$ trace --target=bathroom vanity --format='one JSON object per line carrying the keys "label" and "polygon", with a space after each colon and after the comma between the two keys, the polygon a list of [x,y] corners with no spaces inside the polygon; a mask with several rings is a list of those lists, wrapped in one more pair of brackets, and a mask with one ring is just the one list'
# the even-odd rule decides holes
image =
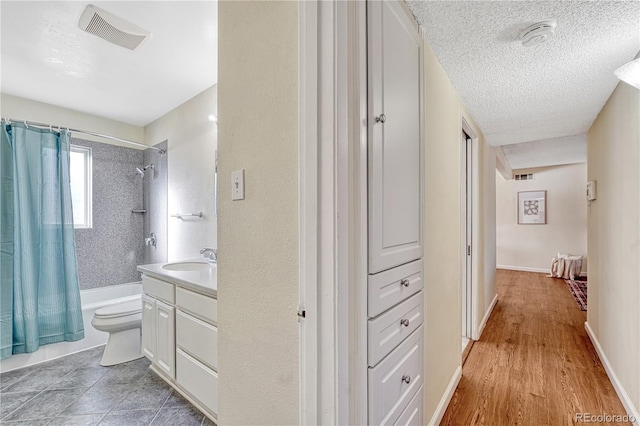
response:
{"label": "bathroom vanity", "polygon": [[217,274],[216,265],[201,260],[143,265],[137,267],[142,274],[143,291],[142,302],[142,352],[151,362],[151,369],[166,381],[195,406],[213,420],[217,420],[218,381],[217,336]]}

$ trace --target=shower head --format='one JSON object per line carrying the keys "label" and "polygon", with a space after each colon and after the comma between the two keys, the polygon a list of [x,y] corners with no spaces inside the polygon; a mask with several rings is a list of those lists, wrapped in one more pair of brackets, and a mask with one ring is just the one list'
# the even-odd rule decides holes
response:
{"label": "shower head", "polygon": [[142,177],[144,177],[144,173],[145,174],[143,170],[137,167],[136,166],[136,170],[135,168],[137,174],[138,174]]}
{"label": "shower head", "polygon": [[142,169],[138,167],[136,167],[136,173],[140,175],[142,177],[144,177],[145,173],[146,170],[150,169],[154,170],[155,168],[156,167],[152,164],[151,164],[144,166]]}
{"label": "shower head", "polygon": [[145,167],[141,170],[145,171],[150,168],[150,169],[154,170],[155,168],[156,167],[152,164],[148,164],[150,165],[143,166]]}

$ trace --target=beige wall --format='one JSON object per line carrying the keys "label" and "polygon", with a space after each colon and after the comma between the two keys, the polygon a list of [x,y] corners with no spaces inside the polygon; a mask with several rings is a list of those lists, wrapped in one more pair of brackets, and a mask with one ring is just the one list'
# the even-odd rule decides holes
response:
{"label": "beige wall", "polygon": [[[144,129],[140,127],[89,114],[74,110],[2,93],[0,97],[0,110],[2,117],[25,120],[63,126],[119,137],[144,144]],[[130,147],[132,146],[105,139],[82,134],[77,136],[83,139]]]}
{"label": "beige wall", "polygon": [[214,85],[145,127],[144,140],[147,145],[154,145],[168,139],[168,214],[203,212],[203,218],[186,218],[182,220],[169,217],[167,222],[168,234],[168,261],[172,261],[200,257],[199,250],[205,247],[217,248],[217,220],[215,210],[215,151],[217,147],[217,126],[208,119],[209,114],[217,114],[217,85]]}
{"label": "beige wall", "polygon": [[[515,173],[534,173],[534,180],[523,181],[505,180],[501,175],[496,178],[497,265],[502,268],[508,269],[527,270],[535,272],[549,272],[551,260],[559,252],[585,256],[583,271],[587,272],[587,205],[585,193],[587,170],[586,163],[521,170]],[[547,190],[547,225],[517,225],[517,192],[533,190]]]}
{"label": "beige wall", "polygon": [[588,211],[589,291],[588,322],[608,359],[614,372],[626,391],[637,413],[640,408],[640,292],[639,278],[640,270],[640,91],[620,82],[588,132],[588,180],[597,180],[597,200],[593,201]]}
{"label": "beige wall", "polygon": [[[220,194],[218,229],[219,267],[218,271],[219,325],[219,420],[222,425],[293,425],[299,422],[299,344],[297,314],[298,288],[298,113],[298,7],[296,2],[219,2],[219,150]],[[231,171],[245,169],[246,194],[243,201],[230,201]]]}
{"label": "beige wall", "polygon": [[[461,183],[461,113],[470,123],[478,137],[479,168],[478,173],[480,191],[477,216],[479,229],[476,245],[480,249],[477,255],[478,275],[479,307],[488,307],[495,295],[495,205],[494,201],[495,183],[495,152],[487,146],[481,133],[464,110],[464,106],[428,44],[425,48],[426,132],[425,167],[425,208],[426,230],[425,259],[426,263],[425,374],[426,407],[424,413],[425,422],[431,419],[461,361],[461,272],[463,261],[461,250],[461,225],[462,221],[460,197]],[[481,319],[486,312],[480,311],[476,316]]]}

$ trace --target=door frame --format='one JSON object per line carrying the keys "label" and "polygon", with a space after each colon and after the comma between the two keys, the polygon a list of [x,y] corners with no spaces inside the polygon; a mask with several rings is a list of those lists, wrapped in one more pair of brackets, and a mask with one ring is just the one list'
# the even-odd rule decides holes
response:
{"label": "door frame", "polygon": [[300,424],[349,424],[354,398],[357,393],[350,390],[350,360],[360,355],[352,353],[352,345],[358,338],[353,333],[353,327],[346,327],[355,309],[349,304],[358,298],[351,295],[349,281],[353,274],[354,239],[353,216],[354,177],[356,172],[352,166],[352,154],[349,129],[355,113],[348,100],[353,95],[346,90],[353,87],[354,75],[350,70],[354,65],[348,54],[354,41],[353,6],[348,2],[330,2],[312,0],[299,3],[299,174],[299,324],[300,348],[299,365],[300,383],[299,402]]}
{"label": "door frame", "polygon": [[[477,194],[479,194],[479,160],[478,137],[464,111],[460,111],[460,127],[461,131],[467,134],[471,140],[471,166],[472,170],[471,181],[471,190],[472,194],[471,201],[471,251],[472,255],[471,270],[471,292],[470,317],[470,324],[471,330],[467,330],[467,337],[474,341],[479,339],[479,323],[478,314],[480,311],[478,304],[479,296],[478,291],[478,278],[479,264],[478,255],[479,251],[478,238],[479,221],[478,200]],[[466,220],[467,216],[466,205],[466,150],[461,145],[461,172],[460,176],[461,224],[461,266],[466,268],[466,241],[467,225]],[[462,324],[462,313],[460,316],[462,332],[466,329],[466,324]],[[465,274],[461,273],[461,282]],[[460,305],[462,309],[462,300],[460,300]],[[461,288],[465,283],[461,283]]]}

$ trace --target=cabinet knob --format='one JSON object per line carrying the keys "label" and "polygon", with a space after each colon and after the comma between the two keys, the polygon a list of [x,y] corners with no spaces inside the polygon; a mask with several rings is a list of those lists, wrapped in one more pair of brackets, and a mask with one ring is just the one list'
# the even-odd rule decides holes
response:
{"label": "cabinet knob", "polygon": [[410,323],[409,319],[401,319],[401,322],[400,320],[401,325],[406,326],[404,327],[408,327]]}
{"label": "cabinet knob", "polygon": [[406,279],[402,279],[400,283],[401,283],[402,286],[407,287],[411,284],[410,283],[409,280],[405,278]]}
{"label": "cabinet knob", "polygon": [[411,380],[411,377],[408,375],[403,375],[402,378],[402,382],[409,384]]}
{"label": "cabinet knob", "polygon": [[376,124],[377,123],[385,123],[386,119],[386,118],[385,114],[380,114],[379,116],[375,117]]}

